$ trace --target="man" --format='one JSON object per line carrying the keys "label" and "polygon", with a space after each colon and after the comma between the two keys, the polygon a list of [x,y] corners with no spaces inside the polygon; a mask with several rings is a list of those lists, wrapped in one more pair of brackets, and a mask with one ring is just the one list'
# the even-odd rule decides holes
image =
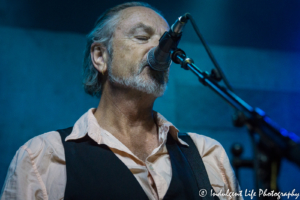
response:
{"label": "man", "polygon": [[[84,61],[84,83],[85,91],[92,95],[101,96],[98,109],[91,109],[78,120],[72,128],[46,133],[33,138],[19,149],[10,166],[1,199],[74,199],[82,196],[86,199],[98,198],[103,199],[178,199],[178,195],[183,195],[185,199],[200,197],[195,188],[196,183],[183,158],[181,171],[176,171],[170,153],[179,151],[166,148],[171,143],[186,147],[187,143],[178,137],[178,131],[175,126],[153,110],[153,106],[155,99],[164,93],[168,79],[168,72],[157,72],[150,69],[146,61],[147,54],[151,48],[157,46],[160,38],[164,32],[169,30],[169,26],[165,19],[155,10],[146,3],[131,2],[119,5],[105,12],[98,20],[93,31],[89,34]],[[189,133],[203,161],[211,185],[215,192],[230,190],[235,191],[238,185],[226,154],[221,145],[213,139],[193,133]],[[229,197],[218,197],[223,200]]]}

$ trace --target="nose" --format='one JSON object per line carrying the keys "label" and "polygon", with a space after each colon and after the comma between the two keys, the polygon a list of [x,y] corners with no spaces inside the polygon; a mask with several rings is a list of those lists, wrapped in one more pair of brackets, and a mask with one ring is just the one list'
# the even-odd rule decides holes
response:
{"label": "nose", "polygon": [[160,37],[155,37],[157,38],[151,38],[147,44],[147,46],[144,50],[144,53],[145,57],[144,57],[145,59],[148,55],[151,49],[152,49],[158,46],[159,45],[159,41]]}
{"label": "nose", "polygon": [[154,46],[158,46],[159,45],[159,41],[161,37],[156,37],[153,42],[154,44]]}
{"label": "nose", "polygon": [[149,45],[147,49],[147,53],[149,53],[149,51],[155,47],[157,47],[159,45],[159,41],[161,37],[162,36],[157,35],[155,36],[150,40]]}
{"label": "nose", "polygon": [[164,36],[165,32],[162,34],[158,34],[154,36],[153,37],[153,41],[152,42],[153,46],[158,46],[159,44],[159,42],[163,36]]}

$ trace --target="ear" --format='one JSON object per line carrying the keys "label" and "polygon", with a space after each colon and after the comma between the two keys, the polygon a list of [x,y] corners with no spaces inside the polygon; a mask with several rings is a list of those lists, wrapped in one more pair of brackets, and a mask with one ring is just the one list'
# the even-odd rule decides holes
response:
{"label": "ear", "polygon": [[91,59],[95,68],[101,73],[103,74],[107,71],[107,67],[108,53],[106,49],[106,48],[102,47],[104,46],[98,43],[93,43],[91,46],[90,53],[91,51]]}

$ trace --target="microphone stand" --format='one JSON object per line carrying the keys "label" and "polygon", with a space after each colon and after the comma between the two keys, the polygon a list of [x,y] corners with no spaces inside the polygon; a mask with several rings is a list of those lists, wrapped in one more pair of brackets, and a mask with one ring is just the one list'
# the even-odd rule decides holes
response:
{"label": "microphone stand", "polygon": [[200,82],[205,86],[207,86],[221,97],[235,109],[239,111],[235,123],[236,126],[241,126],[246,125],[251,136],[254,148],[254,157],[251,166],[254,168],[256,181],[256,195],[261,199],[274,199],[278,197],[266,197],[261,194],[259,196],[260,188],[268,193],[274,190],[274,192],[278,191],[277,180],[281,159],[285,157],[286,158],[300,167],[300,137],[294,133],[289,132],[283,128],[280,127],[269,118],[265,114],[261,109],[252,107],[236,95],[231,91],[221,86],[216,82],[220,80],[219,74],[214,70],[210,73],[202,71],[195,65],[192,59],[187,57],[184,51],[180,49],[175,49],[172,53],[171,57],[174,62],[181,65],[182,68],[192,71],[199,79]]}

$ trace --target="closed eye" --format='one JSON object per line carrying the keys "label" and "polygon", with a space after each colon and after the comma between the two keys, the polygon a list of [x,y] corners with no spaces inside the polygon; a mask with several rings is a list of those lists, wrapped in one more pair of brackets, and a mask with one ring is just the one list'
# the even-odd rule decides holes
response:
{"label": "closed eye", "polygon": [[145,36],[136,36],[135,38],[139,40],[145,41],[149,40],[149,37]]}

